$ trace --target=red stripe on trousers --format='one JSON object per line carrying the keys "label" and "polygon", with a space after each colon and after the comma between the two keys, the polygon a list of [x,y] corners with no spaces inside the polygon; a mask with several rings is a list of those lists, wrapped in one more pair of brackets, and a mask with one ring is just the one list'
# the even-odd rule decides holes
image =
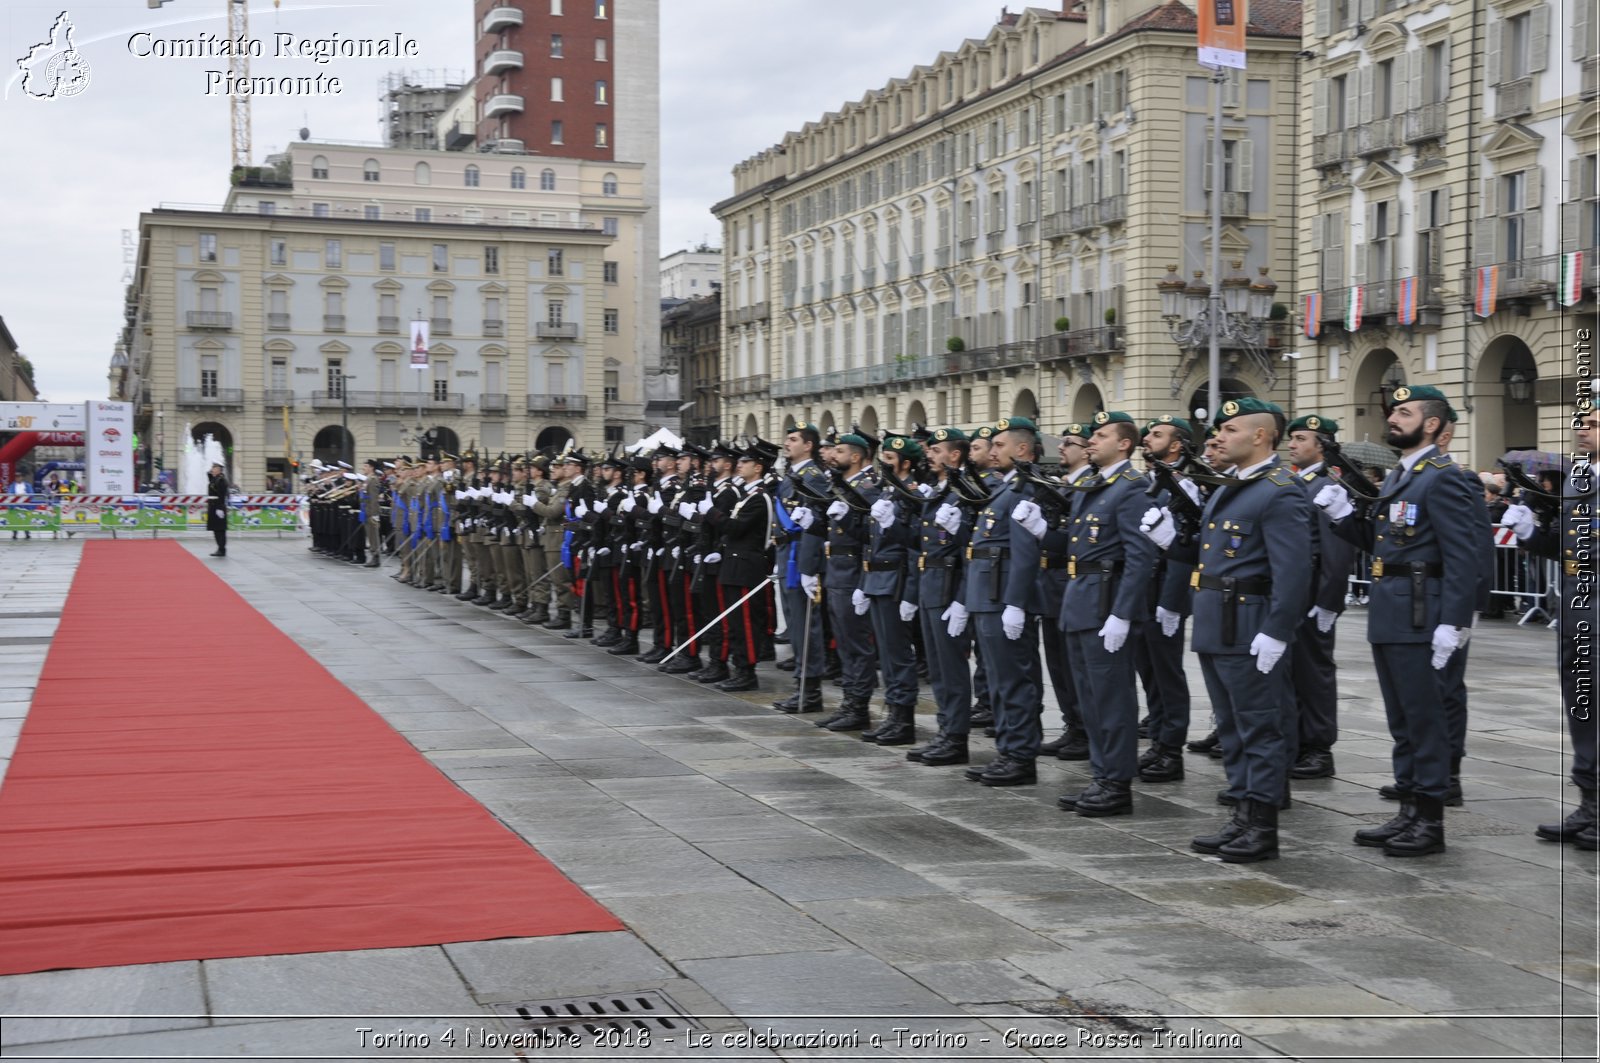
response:
{"label": "red stripe on trousers", "polygon": [[664,571],[657,570],[657,575],[659,591],[658,606],[661,612],[664,637],[663,647],[669,649],[673,648],[673,626],[667,586],[667,580]]}
{"label": "red stripe on trousers", "polygon": [[750,613],[750,604],[748,599],[741,605],[745,632],[745,645],[748,662],[753,668],[757,663],[758,654],[755,643]]}

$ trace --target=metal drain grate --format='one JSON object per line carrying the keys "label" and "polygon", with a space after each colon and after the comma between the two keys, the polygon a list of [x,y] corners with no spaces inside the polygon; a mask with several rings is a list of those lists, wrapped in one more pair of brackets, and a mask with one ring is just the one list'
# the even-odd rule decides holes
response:
{"label": "metal drain grate", "polygon": [[654,1034],[704,1029],[704,1025],[688,1015],[664,993],[657,991],[642,991],[537,1001],[494,1004],[492,1009],[521,1029],[537,1030],[567,1036],[595,1035],[604,1031],[644,1031]]}

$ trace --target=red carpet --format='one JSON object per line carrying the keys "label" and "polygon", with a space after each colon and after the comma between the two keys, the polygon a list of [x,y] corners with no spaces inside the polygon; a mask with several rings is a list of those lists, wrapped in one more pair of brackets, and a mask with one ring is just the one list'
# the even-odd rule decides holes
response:
{"label": "red carpet", "polygon": [[379,948],[622,929],[619,922],[437,770],[388,724],[175,541],[88,542],[0,796],[0,973],[222,957]]}

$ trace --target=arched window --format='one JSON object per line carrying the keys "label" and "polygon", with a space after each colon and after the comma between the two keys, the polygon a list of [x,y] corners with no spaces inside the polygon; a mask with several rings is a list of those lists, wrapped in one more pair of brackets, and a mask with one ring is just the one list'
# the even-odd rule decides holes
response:
{"label": "arched window", "polygon": [[556,188],[556,173],[553,169],[547,168],[541,172],[540,181],[540,189],[544,191],[554,191]]}
{"label": "arched window", "polygon": [[474,165],[468,165],[464,172],[464,183],[466,187],[479,187],[480,183],[480,173],[479,168]]}
{"label": "arched window", "polygon": [[431,169],[428,163],[424,162],[419,162],[415,165],[414,172],[414,183],[417,185],[427,185],[431,184]]}
{"label": "arched window", "polygon": [[607,173],[603,176],[602,183],[602,191],[604,196],[616,196],[618,193],[618,180],[616,174],[612,173]]}
{"label": "arched window", "polygon": [[369,158],[363,163],[363,177],[364,181],[373,182],[378,182],[380,178],[380,169],[377,160]]}
{"label": "arched window", "polygon": [[311,175],[313,179],[327,179],[329,175],[329,166],[328,159],[324,156],[318,155],[313,158],[312,163],[312,171]]}
{"label": "arched window", "polygon": [[510,187],[517,190],[526,189],[526,173],[522,168],[518,167],[512,170],[510,176]]}

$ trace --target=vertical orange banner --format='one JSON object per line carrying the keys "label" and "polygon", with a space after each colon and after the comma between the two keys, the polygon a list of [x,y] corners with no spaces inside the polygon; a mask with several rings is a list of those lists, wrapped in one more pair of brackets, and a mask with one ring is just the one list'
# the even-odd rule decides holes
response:
{"label": "vertical orange banner", "polygon": [[1198,0],[1198,27],[1199,63],[1209,66],[1242,69],[1246,68],[1246,55],[1245,30],[1248,17],[1248,0]]}

